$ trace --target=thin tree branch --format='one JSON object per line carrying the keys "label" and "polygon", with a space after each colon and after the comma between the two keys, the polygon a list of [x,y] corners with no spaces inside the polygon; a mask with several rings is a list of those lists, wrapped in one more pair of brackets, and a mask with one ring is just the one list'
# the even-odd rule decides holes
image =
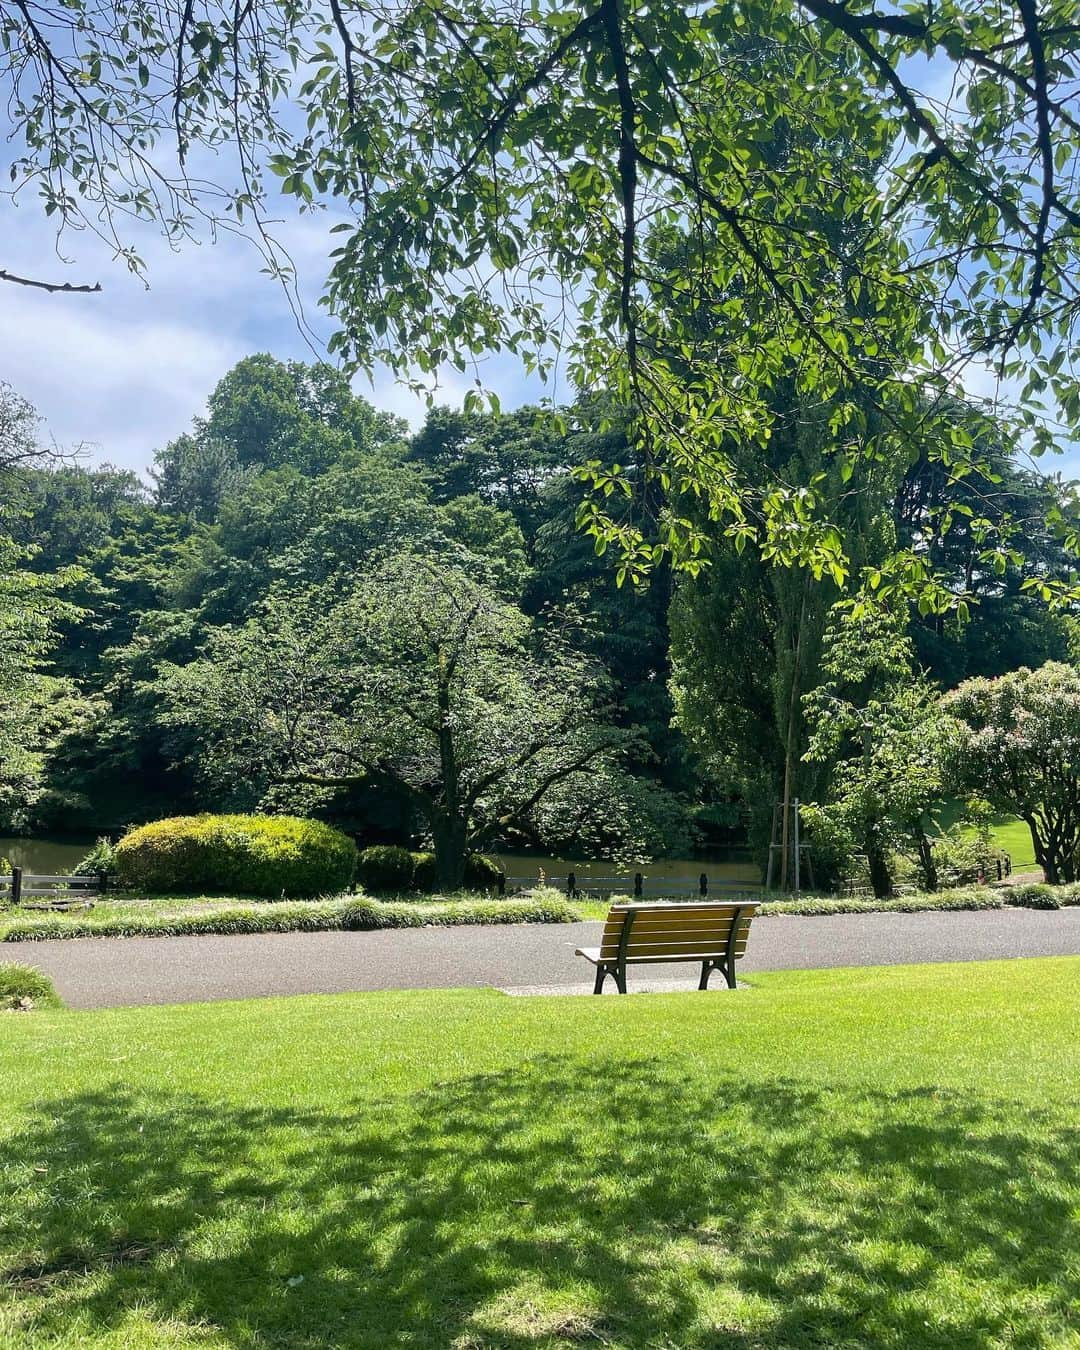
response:
{"label": "thin tree branch", "polygon": [[100,282],[92,284],[55,283],[21,276],[5,270],[0,270],[0,281],[8,282],[19,285],[43,290],[50,293],[98,293],[102,291],[102,286]]}

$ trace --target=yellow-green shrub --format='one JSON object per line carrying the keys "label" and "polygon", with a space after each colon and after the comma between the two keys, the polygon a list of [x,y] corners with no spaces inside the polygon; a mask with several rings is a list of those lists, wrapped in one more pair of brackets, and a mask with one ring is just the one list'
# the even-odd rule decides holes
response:
{"label": "yellow-green shrub", "polygon": [[214,892],[274,897],[331,894],[345,890],[353,880],[356,863],[356,846],[346,835],[321,822],[292,816],[204,815],[164,819],[134,829],[120,841],[115,850],[116,866],[122,886],[161,893]]}

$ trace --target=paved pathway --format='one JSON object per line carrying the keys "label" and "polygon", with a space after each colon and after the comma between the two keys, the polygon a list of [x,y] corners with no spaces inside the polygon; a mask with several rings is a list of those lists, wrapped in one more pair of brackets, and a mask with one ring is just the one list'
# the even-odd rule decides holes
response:
{"label": "paved pathway", "polygon": [[[0,958],[32,963],[51,976],[68,1005],[83,1008],[394,988],[493,987],[514,990],[580,986],[592,973],[573,949],[598,942],[600,923],[525,925],[237,936],[65,940],[0,946]],[[756,920],[740,971],[966,960],[1080,954],[1080,907],[1058,911],[1003,910],[974,913],[875,914],[807,918],[769,917]],[[647,968],[647,982],[696,988],[696,968],[658,965]]]}

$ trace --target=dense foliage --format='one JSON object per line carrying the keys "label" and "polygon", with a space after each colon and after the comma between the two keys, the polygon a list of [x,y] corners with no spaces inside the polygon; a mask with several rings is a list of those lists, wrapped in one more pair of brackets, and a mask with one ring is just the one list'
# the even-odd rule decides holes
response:
{"label": "dense foliage", "polygon": [[[701,515],[704,542],[697,576],[658,562],[640,585],[617,585],[622,556],[582,534],[577,521],[587,490],[573,466],[617,457],[644,511],[664,510],[610,401],[581,400],[568,421],[540,408],[499,415],[435,408],[416,434],[370,408],[335,371],[256,356],[241,362],[210,395],[207,416],[157,454],[153,488],[112,468],[16,461],[5,477],[9,539],[0,575],[3,824],[117,833],[151,817],[212,810],[314,813],[349,831],[359,842],[428,852],[409,884],[446,888],[467,876],[468,853],[495,845],[628,860],[690,849],[746,849],[763,861],[774,804],[785,797],[809,802],[819,883],[848,878],[871,858],[880,890],[896,878],[895,849],[918,856],[927,885],[940,855],[944,883],[971,878],[959,838],[931,853],[942,789],[921,723],[941,687],[1067,656],[1075,629],[1022,589],[1025,577],[1067,578],[1070,560],[1039,522],[1051,501],[1071,512],[1069,486],[1020,470],[1016,456],[995,442],[995,484],[947,474],[937,462],[868,463],[855,496],[838,468],[828,488],[858,534],[866,567],[883,562],[892,538],[923,548],[929,519],[951,509],[959,522],[935,563],[970,600],[966,623],[888,598],[888,642],[871,637],[883,619],[845,609],[843,588],[806,567],[771,566]],[[770,450],[778,472],[809,480],[827,467],[826,434],[814,418],[801,418]],[[999,514],[1021,522],[1002,567],[983,555],[974,503],[992,489]],[[962,430],[971,410],[954,400],[950,411]]]}
{"label": "dense foliage", "polygon": [[334,894],[345,890],[355,877],[356,847],[346,835],[319,821],[286,816],[204,815],[160,820],[134,829],[117,844],[114,856],[120,884],[152,893],[195,892],[262,895],[270,897]]}
{"label": "dense foliage", "polygon": [[[155,222],[181,244],[204,228],[247,231],[287,286],[293,273],[274,235],[267,198],[275,185],[302,210],[328,206],[337,218],[325,300],[339,324],[332,346],[353,369],[382,363],[419,383],[446,365],[465,371],[496,350],[550,373],[562,363],[574,388],[614,394],[631,413],[638,471],[668,504],[662,513],[634,512],[626,459],[598,456],[582,518],[600,541],[617,543],[625,569],[640,576],[666,557],[695,570],[705,536],[717,532],[751,546],[764,558],[867,591],[860,526],[841,510],[826,480],[790,478],[771,446],[788,435],[794,405],[829,429],[828,467],[853,475],[923,453],[950,475],[968,476],[985,462],[978,446],[996,405],[981,408],[979,434],[958,433],[948,406],[958,379],[972,364],[990,363],[1020,387],[1011,427],[1043,451],[1055,441],[1054,411],[1075,431],[1080,27],[1062,0],[719,0],[705,5],[654,6],[643,0],[518,5],[507,0],[67,0],[47,10],[28,3],[0,9],[1,69],[16,147],[11,178],[37,194],[60,231],[91,229],[134,271],[143,267],[126,237],[127,216]],[[311,420],[325,424],[337,394],[330,380],[301,387],[289,372],[241,421],[256,433],[256,457],[281,468],[326,464],[327,436],[305,442]],[[208,436],[193,438],[192,473],[162,474],[164,494],[174,503],[210,498],[247,466],[254,443],[236,437],[229,391],[211,411]],[[916,596],[929,612],[949,611],[949,577],[938,575],[931,551],[890,544],[880,564],[890,586]],[[276,395],[303,407],[285,442],[263,434],[259,418],[277,423]],[[984,552],[1007,559],[1011,534],[985,512]],[[1050,508],[1044,525],[1075,553],[1080,534]],[[1059,598],[1076,593],[1073,579],[1030,576],[1031,585]],[[51,279],[0,272],[0,280],[50,289]]]}
{"label": "dense foliage", "polygon": [[1080,874],[1080,670],[1052,661],[1035,671],[1023,668],[996,679],[975,678],[964,682],[943,701],[955,722],[949,752],[953,776],[959,785],[975,792],[1000,809],[1019,815],[1029,826],[1037,860],[1048,883],[1075,882]]}

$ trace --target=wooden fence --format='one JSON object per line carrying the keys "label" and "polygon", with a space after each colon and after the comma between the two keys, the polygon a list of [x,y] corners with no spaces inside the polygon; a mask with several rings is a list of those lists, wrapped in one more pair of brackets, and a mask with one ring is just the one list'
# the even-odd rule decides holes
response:
{"label": "wooden fence", "polygon": [[110,879],[106,872],[76,876],[33,874],[15,866],[10,875],[0,877],[0,899],[23,909],[55,909],[90,908],[97,897],[106,893],[109,888]]}
{"label": "wooden fence", "polygon": [[[669,899],[726,896],[734,897],[760,893],[760,885],[743,881],[713,877],[702,871],[695,882],[689,878],[651,878],[640,872],[618,876],[581,876],[571,871],[564,875],[543,874],[543,883],[564,891],[569,898],[606,898],[612,895],[631,895],[637,899]],[[542,883],[540,873],[527,874],[503,874],[498,885],[499,895],[533,888]]]}

